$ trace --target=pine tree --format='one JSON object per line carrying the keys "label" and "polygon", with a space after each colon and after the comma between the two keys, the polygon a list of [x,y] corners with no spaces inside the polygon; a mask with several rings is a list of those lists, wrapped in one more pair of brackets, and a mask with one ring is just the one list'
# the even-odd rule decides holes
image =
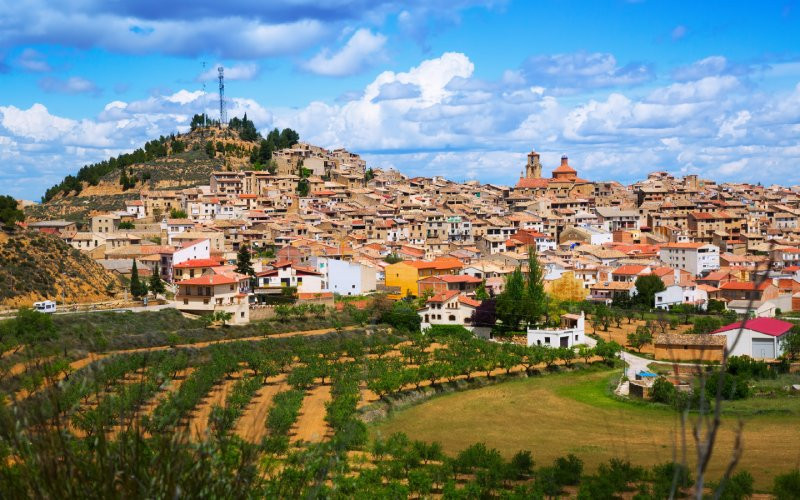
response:
{"label": "pine tree", "polygon": [[236,271],[241,274],[251,276],[251,277],[255,276],[255,272],[251,260],[251,256],[248,245],[241,245],[237,255],[237,264]]}
{"label": "pine tree", "polygon": [[539,263],[535,243],[529,247],[528,256],[528,271],[525,296],[526,312],[526,319],[528,323],[534,325],[538,324],[542,316],[546,314],[547,310],[547,298],[544,289],[543,279],[544,279],[542,267]]}

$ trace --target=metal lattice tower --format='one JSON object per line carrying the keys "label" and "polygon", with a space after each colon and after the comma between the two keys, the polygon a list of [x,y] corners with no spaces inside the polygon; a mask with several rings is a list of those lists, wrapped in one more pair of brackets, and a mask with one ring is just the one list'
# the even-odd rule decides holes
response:
{"label": "metal lattice tower", "polygon": [[218,69],[219,89],[219,96],[220,118],[220,128],[227,124],[226,108],[225,104],[224,91],[224,69],[221,65]]}

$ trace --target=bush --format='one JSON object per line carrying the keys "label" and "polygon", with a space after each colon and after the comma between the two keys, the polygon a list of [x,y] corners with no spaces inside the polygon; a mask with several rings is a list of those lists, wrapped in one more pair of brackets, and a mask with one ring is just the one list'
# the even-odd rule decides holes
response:
{"label": "bush", "polygon": [[693,333],[702,334],[709,333],[718,329],[721,328],[722,324],[721,320],[719,318],[711,316],[700,316],[694,318],[693,323]]}
{"label": "bush", "polygon": [[[752,475],[748,472],[744,470],[734,475],[727,481],[717,486],[722,488],[722,492],[718,498],[725,500],[742,500],[750,497],[753,493],[753,486],[754,480]],[[798,493],[796,490],[794,498],[798,497]]]}
{"label": "bush", "polygon": [[655,380],[651,390],[651,398],[653,401],[665,404],[673,404],[676,392],[674,385],[665,378],[660,377]]}
{"label": "bush", "polygon": [[415,308],[407,302],[403,301],[399,301],[394,303],[390,309],[381,316],[381,321],[392,326],[401,331],[412,333],[419,332],[420,328],[421,320]]}
{"label": "bush", "polygon": [[[678,463],[669,462],[664,464],[654,466],[651,472],[652,490],[652,498],[671,498],[673,485],[679,491],[691,487],[694,483],[691,477],[689,468],[685,465]],[[681,495],[675,495],[676,498]]]}
{"label": "bush", "polygon": [[748,398],[750,391],[746,377],[734,375],[727,373],[716,372],[708,377],[705,387],[707,401],[713,401],[716,396],[720,377],[723,377],[722,397],[724,400],[736,400]]}
{"label": "bush", "polygon": [[570,454],[565,457],[560,457],[556,459],[553,466],[557,482],[561,485],[577,485],[580,481],[581,475],[583,471],[583,461],[574,455]]}
{"label": "bush", "polygon": [[762,360],[756,360],[747,356],[733,356],[728,359],[727,372],[732,375],[739,376],[745,379],[772,379],[776,378],[777,374],[771,366]]}
{"label": "bush", "polygon": [[778,500],[793,500],[798,498],[798,492],[800,492],[800,469],[796,469],[796,470],[786,473],[778,475],[774,478],[773,489],[772,493],[776,498]]}

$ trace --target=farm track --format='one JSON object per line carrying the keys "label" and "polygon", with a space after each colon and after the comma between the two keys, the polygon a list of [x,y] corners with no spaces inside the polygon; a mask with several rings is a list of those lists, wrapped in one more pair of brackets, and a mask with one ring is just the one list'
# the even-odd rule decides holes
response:
{"label": "farm track", "polygon": [[325,404],[332,400],[331,391],[331,386],[327,385],[318,385],[311,389],[304,399],[302,405],[298,418],[293,428],[291,439],[292,443],[303,442],[317,443],[329,437],[330,429],[325,420],[326,410]]}
{"label": "farm track", "polygon": [[211,413],[214,406],[219,406],[224,407],[228,396],[233,386],[243,377],[245,370],[234,373],[218,382],[198,405],[195,409],[191,411],[188,420],[188,427],[190,438],[194,441],[202,441],[206,436],[209,431],[210,419]]}
{"label": "farm track", "polygon": [[273,399],[276,394],[284,391],[289,388],[285,374],[281,374],[267,379],[267,383],[259,389],[236,423],[233,431],[241,438],[251,443],[260,443],[267,434],[266,420],[269,412],[273,405]]}
{"label": "farm track", "polygon": [[[165,386],[155,394],[152,398],[141,405],[135,412],[136,426],[140,423],[145,416],[150,415],[155,408],[172,394],[178,391],[185,380],[192,374],[195,369],[194,367],[187,367],[177,373],[175,377],[170,380],[165,382]],[[122,428],[116,427],[114,432],[119,432]],[[143,430],[143,431],[148,438],[150,434]]]}

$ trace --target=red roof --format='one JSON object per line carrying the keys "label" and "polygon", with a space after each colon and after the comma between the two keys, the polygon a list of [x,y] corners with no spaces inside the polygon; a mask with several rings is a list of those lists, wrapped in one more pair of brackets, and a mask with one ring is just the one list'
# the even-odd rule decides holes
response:
{"label": "red roof", "polygon": [[233,284],[237,283],[237,280],[227,275],[208,275],[191,279],[179,281],[178,285],[218,285]]}
{"label": "red roof", "polygon": [[719,289],[726,290],[739,290],[744,291],[765,290],[771,283],[767,281],[764,281],[757,285],[755,282],[738,282],[733,281],[722,284]]}
{"label": "red roof", "polygon": [[459,295],[459,291],[455,290],[449,290],[432,296],[426,301],[429,303],[434,302],[432,303],[437,303],[444,302],[451,299],[457,295]]}
{"label": "red roof", "polygon": [[468,275],[442,275],[434,277],[448,283],[481,283],[482,281],[481,279]]}
{"label": "red roof", "polygon": [[781,336],[788,332],[793,327],[792,323],[772,318],[756,318],[730,324],[710,333],[715,334],[722,333],[742,328],[760,333],[777,337]]}
{"label": "red roof", "polygon": [[531,188],[545,188],[549,185],[550,179],[542,178],[520,178],[517,184],[516,183],[516,188],[520,189]]}
{"label": "red roof", "polygon": [[473,307],[479,307],[482,303],[482,301],[477,300],[469,298],[470,297],[460,296],[459,298],[459,302],[468,306]]}
{"label": "red roof", "polygon": [[619,275],[638,275],[643,272],[646,268],[646,266],[640,265],[624,265],[612,271],[612,274]]}
{"label": "red roof", "polygon": [[190,268],[215,267],[220,265],[220,260],[216,259],[191,259],[175,265],[173,267],[177,269]]}

